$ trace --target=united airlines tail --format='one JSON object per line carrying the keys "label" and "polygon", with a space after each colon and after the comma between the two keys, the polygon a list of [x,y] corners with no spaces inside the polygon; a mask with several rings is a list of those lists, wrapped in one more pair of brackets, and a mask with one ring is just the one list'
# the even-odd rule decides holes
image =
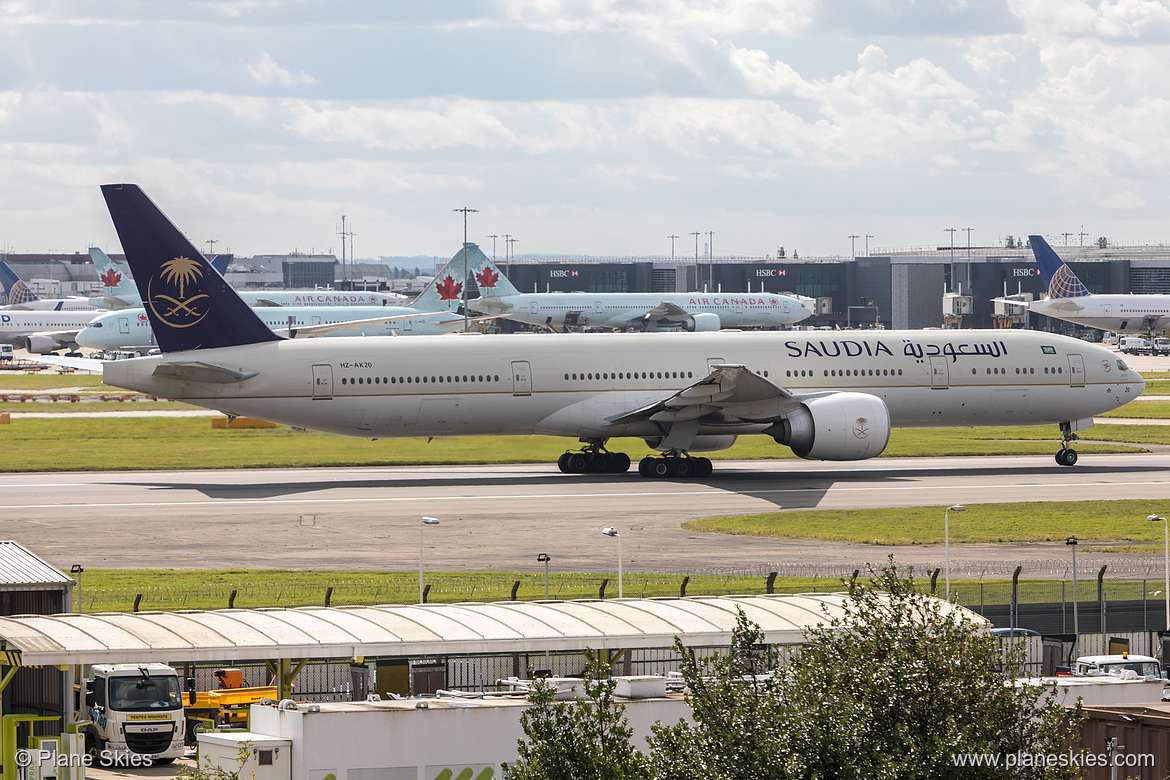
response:
{"label": "united airlines tail", "polygon": [[1050,299],[1084,297],[1090,295],[1089,291],[1051,247],[1042,236],[1032,235],[1028,237]]}
{"label": "united airlines tail", "polygon": [[203,256],[135,184],[102,184],[102,191],[159,347],[164,352],[233,346],[278,340],[282,338],[273,332],[210,265]]}
{"label": "united airlines tail", "polygon": [[7,301],[9,305],[25,304],[39,300],[38,296],[21,280],[6,262],[0,260],[0,284],[7,296]]}

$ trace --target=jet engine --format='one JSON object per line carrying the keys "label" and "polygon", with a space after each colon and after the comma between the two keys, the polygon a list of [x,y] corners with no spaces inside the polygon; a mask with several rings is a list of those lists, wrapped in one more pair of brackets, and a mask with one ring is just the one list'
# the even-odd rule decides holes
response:
{"label": "jet engine", "polygon": [[[689,452],[711,452],[725,450],[731,447],[737,439],[737,435],[696,435],[691,445],[685,449]],[[649,447],[656,450],[665,451],[660,445],[663,439],[659,437],[644,440]]]}
{"label": "jet engine", "polygon": [[721,326],[720,318],[718,314],[712,313],[697,313],[699,314],[688,315],[686,319],[681,322],[684,330],[693,332],[702,331],[718,331]]}
{"label": "jet engine", "polygon": [[888,409],[880,398],[864,393],[840,392],[830,395],[811,399],[764,431],[781,444],[790,447],[800,458],[837,461],[865,459],[878,456],[887,447],[890,431],[890,419]]}
{"label": "jet engine", "polygon": [[60,344],[54,339],[50,337],[39,335],[32,335],[25,338],[25,345],[28,352],[32,354],[48,354],[59,348]]}

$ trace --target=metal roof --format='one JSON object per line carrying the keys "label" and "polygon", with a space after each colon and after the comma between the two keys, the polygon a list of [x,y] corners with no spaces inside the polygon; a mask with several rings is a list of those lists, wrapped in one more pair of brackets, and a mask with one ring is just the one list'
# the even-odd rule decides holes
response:
{"label": "metal roof", "polygon": [[[0,617],[0,642],[6,651],[20,651],[24,665],[203,660],[305,658],[349,658],[438,654],[478,654],[561,650],[671,647],[676,635],[689,645],[728,645],[739,609],[762,629],[764,641],[775,645],[803,642],[805,630],[840,614],[845,594],[807,594],[564,601],[281,608],[265,609]],[[979,624],[987,622],[980,616],[953,605]]]}
{"label": "metal roof", "polygon": [[0,590],[53,590],[72,589],[73,581],[71,577],[45,562],[16,541],[0,541]]}

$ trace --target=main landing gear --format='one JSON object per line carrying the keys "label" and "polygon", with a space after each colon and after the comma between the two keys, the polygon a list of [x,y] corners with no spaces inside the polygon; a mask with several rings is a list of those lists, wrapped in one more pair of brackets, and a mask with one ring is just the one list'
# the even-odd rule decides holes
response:
{"label": "main landing gear", "polygon": [[558,461],[558,467],[562,473],[622,473],[627,472],[631,464],[631,458],[625,453],[609,453],[599,441],[588,444],[582,452],[567,452],[561,455]]}
{"label": "main landing gear", "polygon": [[639,472],[641,476],[649,478],[668,478],[687,479],[692,478],[701,479],[710,476],[713,470],[711,460],[705,457],[693,457],[684,452],[673,452],[659,456],[645,456],[639,463]]}
{"label": "main landing gear", "polygon": [[1057,464],[1064,466],[1072,466],[1076,464],[1078,456],[1075,450],[1071,448],[1070,443],[1079,437],[1072,431],[1070,423],[1066,422],[1062,422],[1060,426],[1062,434],[1062,445],[1055,455],[1055,460]]}

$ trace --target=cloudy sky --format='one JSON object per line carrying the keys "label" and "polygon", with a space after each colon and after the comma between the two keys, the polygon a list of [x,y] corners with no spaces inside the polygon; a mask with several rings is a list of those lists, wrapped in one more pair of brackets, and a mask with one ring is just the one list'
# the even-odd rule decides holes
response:
{"label": "cloudy sky", "polygon": [[857,253],[887,247],[1000,242],[1008,235],[1080,233],[1136,243],[1170,240],[1170,7],[1150,0],[516,0],[285,0],[0,0],[0,252],[83,251],[90,243],[120,251],[97,185],[138,182],[199,247],[241,254],[341,250],[337,230],[343,213],[353,227],[356,255],[452,255],[462,240],[462,206],[472,207],[468,235],[491,252],[492,234],[513,236],[515,254],[665,255],[693,253],[714,232],[714,254],[766,256],[781,245],[804,256],[848,256],[855,233]]}

